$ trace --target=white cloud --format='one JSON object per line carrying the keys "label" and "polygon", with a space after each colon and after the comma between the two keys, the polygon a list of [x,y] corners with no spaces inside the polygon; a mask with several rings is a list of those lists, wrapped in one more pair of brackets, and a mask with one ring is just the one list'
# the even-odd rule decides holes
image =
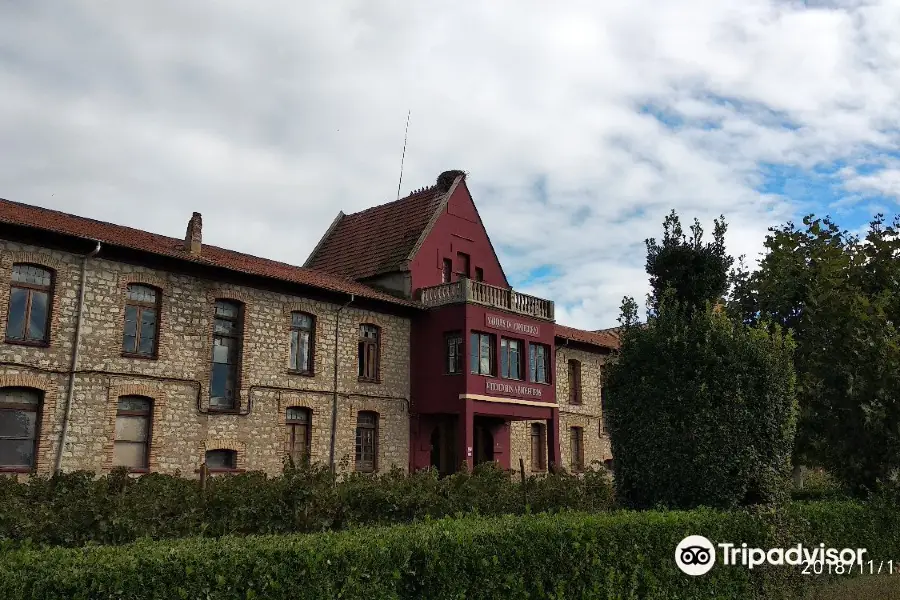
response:
{"label": "white cloud", "polygon": [[[539,265],[554,265],[557,277],[523,289],[557,300],[559,321],[592,329],[613,326],[622,295],[642,298],[646,290],[643,239],[659,235],[662,217],[675,207],[687,222],[697,215],[710,230],[712,216],[727,215],[731,253],[756,256],[767,226],[791,217],[798,199],[759,194],[761,162],[805,169],[839,160],[851,165],[898,150],[900,107],[900,6],[895,2],[787,2],[779,0],[634,0],[628,3],[505,1],[438,5],[418,2],[268,3],[253,6],[236,0],[185,4],[172,0],[149,3],[4,3],[0,10],[0,129],[5,158],[0,163],[0,196],[180,236],[192,210],[204,212],[204,238],[211,243],[300,264],[339,209],[353,211],[394,199],[407,109],[412,110],[403,192],[431,183],[441,170],[460,167],[471,172],[469,183],[507,272],[524,273]],[[900,195],[896,168],[880,172],[846,168],[840,175],[850,193]],[[640,109],[650,103],[683,122],[670,129]],[[536,181],[545,180],[546,199],[536,193]]]}

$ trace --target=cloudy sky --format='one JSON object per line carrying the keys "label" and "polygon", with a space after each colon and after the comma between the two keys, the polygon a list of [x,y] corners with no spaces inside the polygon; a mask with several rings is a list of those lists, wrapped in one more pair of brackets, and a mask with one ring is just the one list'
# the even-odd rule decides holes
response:
{"label": "cloudy sky", "polygon": [[846,228],[860,229],[876,211],[895,212],[900,179],[900,0],[869,1],[697,0],[423,2],[378,0],[311,1],[7,1],[0,4],[0,197],[182,237],[191,211],[204,213],[204,242],[301,265],[338,210],[351,212],[395,199],[407,111],[412,112],[402,192],[432,184],[442,170],[462,168],[505,268],[516,288],[556,300],[559,322],[591,329],[615,325],[621,297],[646,294],[643,239],[660,234],[662,218],[673,207],[688,221],[726,214],[730,252],[756,257],[767,227],[809,212],[830,213]]}

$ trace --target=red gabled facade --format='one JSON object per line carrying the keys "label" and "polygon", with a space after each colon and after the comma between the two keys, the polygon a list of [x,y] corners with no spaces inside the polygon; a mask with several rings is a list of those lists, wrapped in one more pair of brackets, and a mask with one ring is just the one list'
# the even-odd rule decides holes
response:
{"label": "red gabled facade", "polygon": [[[556,401],[554,340],[556,333],[551,302],[513,292],[476,208],[461,171],[444,172],[435,186],[419,191],[401,200],[352,215],[340,214],[305,265],[354,278],[424,304],[429,309],[414,319],[411,339],[410,468],[414,470],[432,465],[444,472],[453,472],[463,461],[470,465],[490,459],[509,469],[510,423],[516,420],[546,421],[548,436],[548,457],[551,464],[559,462],[558,426],[559,408]],[[381,237],[358,238],[359,232],[378,232]]]}

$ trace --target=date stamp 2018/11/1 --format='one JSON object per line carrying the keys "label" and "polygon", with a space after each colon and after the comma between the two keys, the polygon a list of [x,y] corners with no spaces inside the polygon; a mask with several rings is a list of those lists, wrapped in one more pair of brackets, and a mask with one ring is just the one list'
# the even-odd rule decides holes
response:
{"label": "date stamp 2018/11/1", "polygon": [[880,575],[895,574],[900,575],[900,561],[888,560],[869,560],[849,563],[822,561],[807,562],[803,566],[803,575]]}

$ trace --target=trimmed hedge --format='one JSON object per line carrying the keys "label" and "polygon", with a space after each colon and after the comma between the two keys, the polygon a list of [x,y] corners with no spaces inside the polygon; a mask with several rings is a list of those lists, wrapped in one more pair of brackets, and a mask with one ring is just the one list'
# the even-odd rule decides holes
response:
{"label": "trimmed hedge", "polygon": [[77,546],[90,543],[110,545],[126,543],[145,537],[160,539],[194,536],[215,537],[232,534],[277,534],[319,532],[360,526],[399,524],[425,519],[468,514],[494,515],[573,510],[592,512],[609,510],[613,504],[612,485],[604,469],[588,472],[578,477],[563,472],[527,479],[524,489],[518,478],[490,464],[440,479],[432,470],[408,475],[399,470],[376,476],[357,474],[335,477],[327,468],[312,466],[286,470],[282,476],[271,478],[260,472],[211,478],[204,493],[196,480],[156,474],[133,478],[120,471],[100,478],[86,472],[33,478],[26,483],[0,477],[0,545],[11,546],[26,543],[54,546]]}
{"label": "trimmed hedge", "polygon": [[403,599],[624,598],[635,599],[690,598],[749,599],[799,598],[815,577],[798,576],[792,566],[749,569],[718,565],[704,577],[683,576],[674,563],[674,548],[686,535],[703,534],[714,542],[731,541],[765,548],[802,542],[810,546],[867,547],[872,558],[896,557],[900,548],[900,521],[897,510],[858,503],[793,504],[780,511],[621,512],[610,514],[563,514],[516,517],[447,519],[411,525],[297,536],[227,537],[216,540],[198,538],[158,542],[144,541],[120,547],[15,551],[0,555],[0,595],[5,599],[148,599],[153,598],[266,599]]}

